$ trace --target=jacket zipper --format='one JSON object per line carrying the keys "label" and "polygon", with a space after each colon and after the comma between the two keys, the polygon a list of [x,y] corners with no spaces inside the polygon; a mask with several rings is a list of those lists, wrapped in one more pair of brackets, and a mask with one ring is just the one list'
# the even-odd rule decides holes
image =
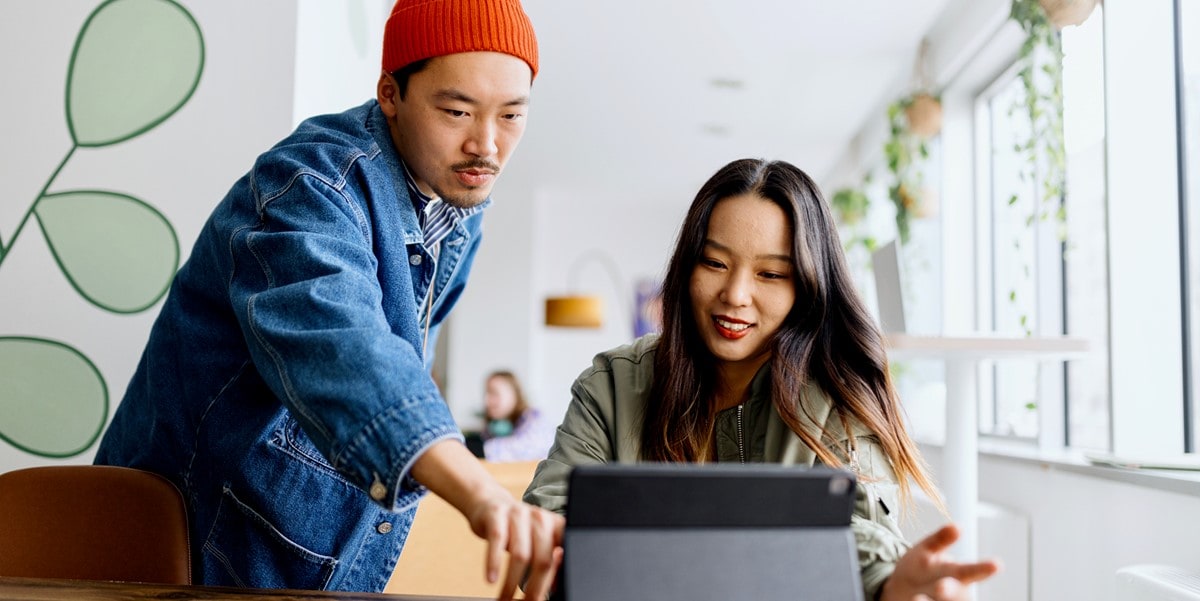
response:
{"label": "jacket zipper", "polygon": [[744,444],[743,413],[744,404],[738,404],[737,409],[736,434],[738,449],[740,463],[745,465],[746,459]]}

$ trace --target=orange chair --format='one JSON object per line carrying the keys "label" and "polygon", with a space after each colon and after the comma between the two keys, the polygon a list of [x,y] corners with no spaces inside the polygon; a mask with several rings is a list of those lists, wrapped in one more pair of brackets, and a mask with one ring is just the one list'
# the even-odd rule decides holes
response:
{"label": "orange chair", "polygon": [[[429,494],[421,502],[402,553],[384,592],[394,594],[455,596],[497,598],[502,583],[488,584],[484,578],[486,542],[474,535],[466,519],[448,503],[435,495]],[[519,500],[533,477],[538,461],[508,462],[483,462],[484,467]]]}
{"label": "orange chair", "polygon": [[191,564],[187,515],[182,495],[170,481],[158,475],[134,469],[107,466],[75,465],[27,468],[0,474],[0,576],[18,577],[124,581],[173,584],[191,584]]}

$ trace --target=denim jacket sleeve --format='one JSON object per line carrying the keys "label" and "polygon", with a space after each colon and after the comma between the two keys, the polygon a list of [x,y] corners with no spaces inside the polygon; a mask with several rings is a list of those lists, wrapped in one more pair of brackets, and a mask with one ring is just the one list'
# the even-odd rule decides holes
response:
{"label": "denim jacket sleeve", "polygon": [[[415,502],[424,489],[407,475],[415,459],[435,441],[461,435],[426,367],[420,348],[396,332],[412,329],[414,323],[396,325],[382,307],[396,304],[385,298],[377,274],[381,269],[365,208],[348,192],[346,184],[301,171],[275,191],[255,191],[259,223],[236,230],[230,238],[231,268],[229,295],[257,369],[333,467],[386,508],[397,509]],[[419,308],[405,312],[408,320],[416,321]]]}

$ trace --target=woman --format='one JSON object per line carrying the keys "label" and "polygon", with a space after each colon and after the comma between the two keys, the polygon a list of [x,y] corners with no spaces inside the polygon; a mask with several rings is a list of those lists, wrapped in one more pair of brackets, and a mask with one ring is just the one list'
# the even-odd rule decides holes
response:
{"label": "woman", "polygon": [[949,525],[909,549],[891,515],[899,502],[911,499],[910,479],[934,499],[940,498],[903,423],[902,410],[889,377],[882,338],[851,281],[834,224],[818,188],[806,174],[789,163],[744,159],[726,165],[701,188],[686,217],[663,285],[663,332],[599,355],[572,387],[573,398],[548,459],[541,463],[524,498],[531,503],[563,513],[569,470],[576,465],[609,461],[758,462],[842,467],[856,471],[860,483],[852,526],[858,548],[865,596],[867,600],[965,599],[966,585],[990,576],[998,568],[994,561],[960,565],[941,556],[958,535]]}
{"label": "woman", "polygon": [[489,374],[485,381],[485,426],[483,436],[484,458],[490,461],[520,461],[544,459],[554,439],[554,425],[547,423],[538,410],[530,406],[526,400],[516,376],[510,371],[498,370]]}

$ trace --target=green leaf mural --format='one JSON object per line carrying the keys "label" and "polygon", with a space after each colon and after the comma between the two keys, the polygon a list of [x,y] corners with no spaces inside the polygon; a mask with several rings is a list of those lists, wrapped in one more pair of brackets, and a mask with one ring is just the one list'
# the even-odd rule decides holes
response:
{"label": "green leaf mural", "polygon": [[96,9],[88,19],[76,41],[68,73],[66,104],[68,123],[75,145],[82,147],[106,146],[138,136],[162,122],[184,105],[198,84],[204,61],[204,47],[199,28],[189,13],[176,3],[164,0],[109,0]]}
{"label": "green leaf mural", "polygon": [[46,240],[64,273],[76,289],[93,304],[117,313],[136,313],[149,308],[165,293],[178,265],[180,253],[175,232],[162,214],[142,201],[127,195],[103,191],[75,191],[45,195],[37,205],[36,212]]}
{"label": "green leaf mural", "polygon": [[[97,308],[117,314],[139,313],[155,305],[165,293],[181,259],[177,234],[165,215],[146,202],[125,193],[97,190],[50,191],[53,184],[77,149],[109,146],[140,136],[168,119],[187,103],[199,84],[205,57],[203,34],[191,14],[175,0],[105,0],[87,17],[76,39],[67,72],[64,110],[73,145],[54,169],[7,241],[0,239],[0,267],[34,216],[63,274],[82,297]],[[0,337],[0,438],[25,452],[48,457],[70,457],[84,452],[98,438],[108,417],[108,394],[104,378],[89,358],[66,343],[37,338]]]}
{"label": "green leaf mural", "polygon": [[47,457],[69,457],[81,453],[95,442],[107,418],[108,394],[104,379],[94,364],[76,350],[64,344],[46,339],[19,337],[1,337],[0,342],[0,382],[4,382],[4,391],[0,396],[0,438],[25,451]]}

